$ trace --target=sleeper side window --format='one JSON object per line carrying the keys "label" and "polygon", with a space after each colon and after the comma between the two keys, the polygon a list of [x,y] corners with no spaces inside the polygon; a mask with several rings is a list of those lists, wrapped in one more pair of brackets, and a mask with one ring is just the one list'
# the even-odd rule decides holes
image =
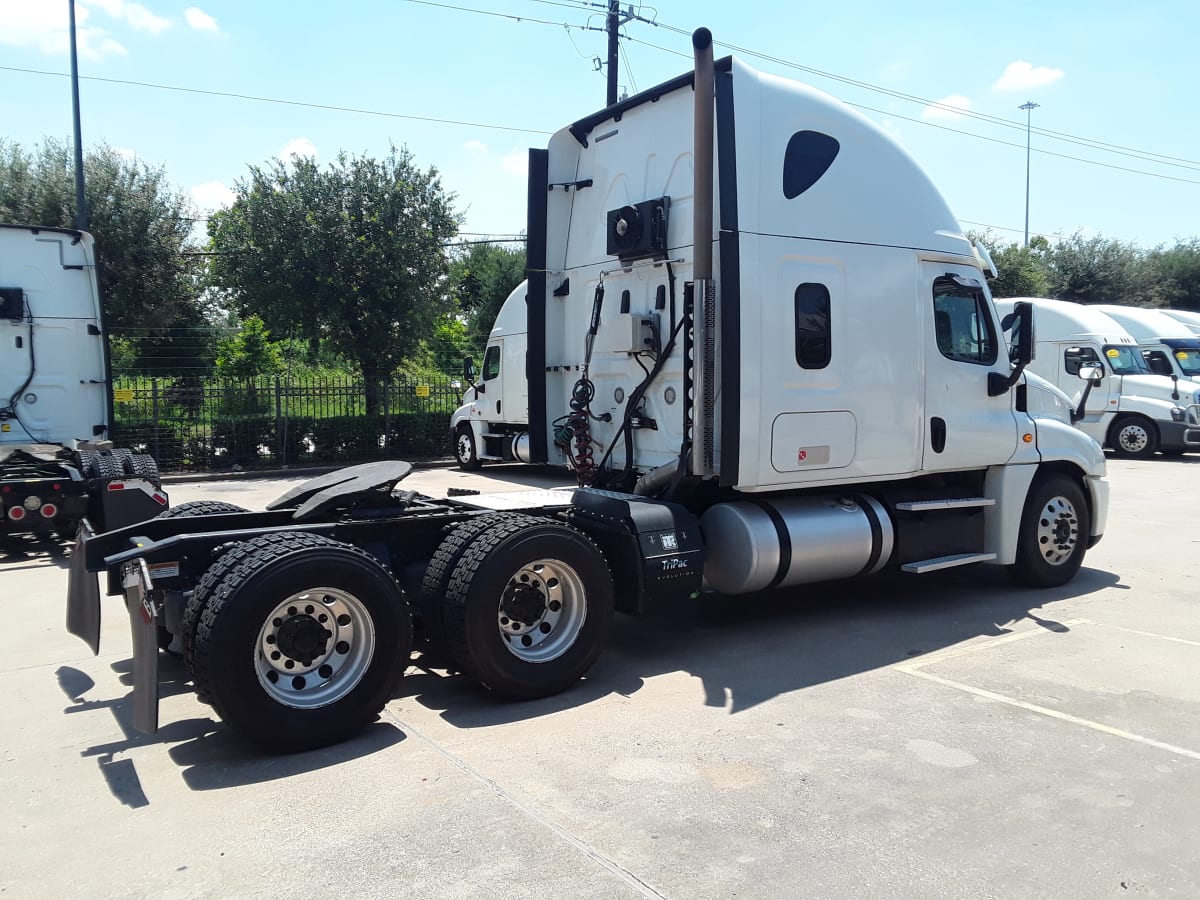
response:
{"label": "sleeper side window", "polygon": [[997,358],[997,341],[994,325],[982,287],[978,282],[953,275],[948,275],[934,280],[934,323],[936,344],[942,355],[950,359],[981,365],[994,364]]}
{"label": "sleeper side window", "polygon": [[819,369],[827,367],[831,359],[831,307],[829,290],[824,285],[817,283],[803,283],[797,287],[795,294],[795,323],[796,335],[795,352],[797,363],[804,369]]}

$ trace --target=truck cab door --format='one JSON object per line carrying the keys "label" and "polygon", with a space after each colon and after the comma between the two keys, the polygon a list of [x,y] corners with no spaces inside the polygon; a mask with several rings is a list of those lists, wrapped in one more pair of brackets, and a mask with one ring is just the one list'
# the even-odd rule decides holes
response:
{"label": "truck cab door", "polygon": [[489,421],[501,419],[504,406],[504,381],[502,369],[503,349],[504,340],[502,338],[490,342],[486,350],[482,366],[481,379],[482,390],[477,402],[484,419]]}
{"label": "truck cab door", "polygon": [[1012,369],[995,314],[978,269],[923,261],[920,285],[925,296],[919,299],[927,314],[926,376],[923,469],[932,470],[971,468],[1006,463],[1016,450],[1017,426],[1011,388],[997,396],[989,396],[988,383],[991,372],[1007,377]]}

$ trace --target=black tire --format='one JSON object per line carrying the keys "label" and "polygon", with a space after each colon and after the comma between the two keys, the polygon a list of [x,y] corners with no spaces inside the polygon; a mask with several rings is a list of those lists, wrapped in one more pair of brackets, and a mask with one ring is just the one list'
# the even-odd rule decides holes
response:
{"label": "black tire", "polygon": [[[157,519],[167,519],[247,512],[244,507],[222,501],[200,500],[186,502],[159,513]],[[196,625],[204,606],[195,606],[195,596],[194,592],[185,606],[181,624],[182,632],[180,638],[185,660],[190,655]],[[207,695],[197,691],[200,701],[207,703],[211,702]]]}
{"label": "black tire", "polygon": [[1031,587],[1052,587],[1064,584],[1073,578],[1081,566],[1090,538],[1090,514],[1082,487],[1076,479],[1060,474],[1050,474],[1036,479],[1030,489],[1022,515],[1016,560],[1009,570],[1018,582]]}
{"label": "black tire", "polygon": [[1125,415],[1118,418],[1110,428],[1109,443],[1117,457],[1132,459],[1146,459],[1152,457],[1159,447],[1159,433],[1156,425],[1146,417],[1135,415]]}
{"label": "black tire", "polygon": [[147,454],[133,454],[129,468],[129,475],[141,478],[153,484],[156,488],[161,487],[161,476],[156,462],[153,457]]}
{"label": "black tire", "polygon": [[86,479],[98,478],[98,473],[95,460],[98,454],[93,451],[81,450],[78,453],[80,474]]}
{"label": "black tire", "polygon": [[614,603],[612,578],[605,559],[588,537],[565,524],[527,516],[514,516],[492,524],[467,547],[452,572],[445,594],[442,626],[450,651],[459,667],[496,694],[515,699],[532,699],[560,693],[581,678],[601,654],[611,625]]}
{"label": "black tire", "polygon": [[411,620],[403,592],[388,571],[361,549],[314,534],[277,532],[241,543],[221,557],[200,580],[193,595],[204,595],[204,606],[187,664],[198,690],[205,690],[222,720],[250,740],[274,752],[295,752],[335,743],[353,735],[374,720],[391,695],[406,667],[411,647]]}
{"label": "black tire", "polygon": [[465,471],[474,471],[480,469],[482,465],[482,461],[479,457],[473,432],[469,425],[460,424],[455,433],[454,446],[454,453],[460,468]]}
{"label": "black tire", "polygon": [[414,634],[419,643],[424,643],[428,651],[438,654],[447,652],[447,643],[443,628],[443,609],[446,593],[453,571],[467,550],[480,536],[499,522],[518,520],[534,524],[541,521],[525,515],[512,513],[499,513],[479,516],[455,525],[435,551],[426,570],[414,607],[414,617],[417,621]]}
{"label": "black tire", "polygon": [[105,453],[97,453],[93,458],[96,477],[103,481],[118,480],[124,478],[125,472],[120,460],[113,456]]}
{"label": "black tire", "polygon": [[222,501],[204,500],[189,501],[168,509],[157,515],[157,519],[175,518],[247,512],[244,507]]}
{"label": "black tire", "polygon": [[133,474],[132,469],[133,452],[129,449],[119,448],[110,451],[111,456],[118,461],[122,468],[124,474],[127,475]]}

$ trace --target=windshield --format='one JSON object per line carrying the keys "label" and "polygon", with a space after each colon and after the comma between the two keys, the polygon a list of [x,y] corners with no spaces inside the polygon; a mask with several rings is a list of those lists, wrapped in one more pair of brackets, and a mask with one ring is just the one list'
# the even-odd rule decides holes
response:
{"label": "windshield", "polygon": [[1176,349],[1173,354],[1182,372],[1187,376],[1195,376],[1200,375],[1200,350],[1192,350]]}
{"label": "windshield", "polygon": [[1108,345],[1103,349],[1113,374],[1124,375],[1149,374],[1149,370],[1136,346],[1124,345],[1118,346]]}

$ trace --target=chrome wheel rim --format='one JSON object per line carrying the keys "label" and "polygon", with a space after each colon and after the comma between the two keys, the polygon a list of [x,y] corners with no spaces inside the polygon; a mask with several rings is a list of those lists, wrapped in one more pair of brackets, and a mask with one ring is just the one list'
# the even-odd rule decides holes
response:
{"label": "chrome wheel rim", "polygon": [[461,463],[469,463],[473,461],[473,442],[471,436],[465,432],[461,432],[458,438],[457,447],[458,458]]}
{"label": "chrome wheel rim", "polygon": [[1143,425],[1130,424],[1123,427],[1120,431],[1118,438],[1119,443],[1125,451],[1133,453],[1142,452],[1149,444],[1149,434]]}
{"label": "chrome wheel rim", "polygon": [[1079,524],[1077,512],[1071,501],[1062,496],[1055,496],[1046,502],[1040,513],[1037,531],[1038,547],[1044,561],[1053,566],[1063,565],[1070,560],[1079,542]]}
{"label": "chrome wheel rim", "polygon": [[255,667],[260,685],[271,698],[286,706],[302,709],[318,708],[340,700],[356,687],[369,667],[374,654],[375,644],[374,624],[364,604],[355,596],[337,588],[316,587],[292,595],[282,602],[267,616],[255,646]]}
{"label": "chrome wheel rim", "polygon": [[586,621],[586,597],[581,579],[574,569],[560,560],[540,559],[526,564],[516,571],[505,586],[499,602],[497,623],[499,632],[508,650],[521,661],[538,664],[548,662],[564,654],[576,641]]}

